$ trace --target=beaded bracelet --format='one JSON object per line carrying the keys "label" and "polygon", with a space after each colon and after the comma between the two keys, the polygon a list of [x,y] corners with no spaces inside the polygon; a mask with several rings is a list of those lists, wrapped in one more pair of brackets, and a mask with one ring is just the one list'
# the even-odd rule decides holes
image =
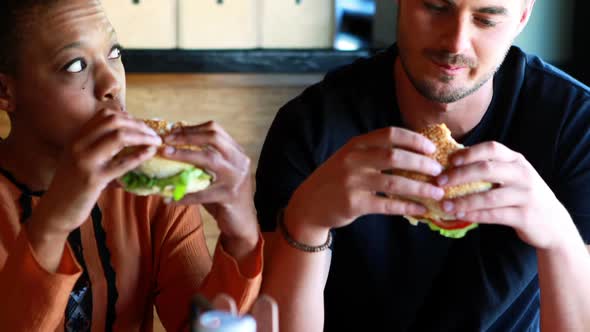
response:
{"label": "beaded bracelet", "polygon": [[299,242],[294,239],[293,238],[288,231],[284,221],[284,209],[280,209],[277,215],[277,223],[280,229],[281,233],[288,244],[292,247],[301,251],[307,252],[311,252],[313,253],[323,251],[327,249],[331,246],[333,238],[331,232],[328,233],[328,237],[325,243],[321,245],[317,246],[310,246]]}

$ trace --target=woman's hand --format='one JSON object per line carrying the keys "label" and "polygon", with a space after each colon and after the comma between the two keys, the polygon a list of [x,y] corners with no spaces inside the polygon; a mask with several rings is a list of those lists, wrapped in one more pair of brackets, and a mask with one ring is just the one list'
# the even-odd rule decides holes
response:
{"label": "woman's hand", "polygon": [[[250,160],[238,143],[222,128],[214,122],[208,122],[200,125],[175,128],[164,139],[166,143],[171,145],[164,149],[163,154],[168,158],[193,164],[203,169],[214,177],[212,185],[205,190],[189,194],[177,204],[202,204],[207,211],[215,218],[222,234],[221,239],[225,247],[236,259],[255,248],[258,241],[258,225],[253,200],[252,180],[250,166]],[[189,145],[199,146],[203,149],[199,151],[176,149],[171,146]]]}
{"label": "woman's hand", "polygon": [[[88,218],[102,190],[111,182],[153,156],[161,142],[159,136],[141,121],[135,120],[123,112],[110,109],[106,109],[99,112],[81,128],[79,134],[63,152],[50,185],[32,215],[31,220],[27,225],[30,240],[38,255],[45,256],[41,261],[50,261],[45,267],[57,267],[65,241],[69,233],[81,226]],[[138,147],[133,151],[119,155],[125,147]],[[53,249],[58,250],[58,254]]]}

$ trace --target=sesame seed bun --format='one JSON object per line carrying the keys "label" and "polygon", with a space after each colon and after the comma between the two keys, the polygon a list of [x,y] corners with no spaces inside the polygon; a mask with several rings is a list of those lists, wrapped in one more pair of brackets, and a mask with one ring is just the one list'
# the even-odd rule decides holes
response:
{"label": "sesame seed bun", "polygon": [[[444,170],[452,167],[449,161],[449,157],[455,152],[465,147],[458,143],[452,138],[451,133],[445,124],[435,124],[427,127],[419,132],[435,144],[437,148],[435,153],[429,156],[439,162]],[[419,197],[402,197],[402,198],[420,203],[426,207],[428,211],[425,215],[409,216],[404,216],[413,223],[417,220],[421,221],[426,220],[434,220],[443,224],[447,221],[456,220],[455,216],[445,213],[440,206],[440,202],[433,199],[427,199]],[[469,183],[453,186],[445,187],[445,194],[443,199],[451,199],[471,194],[483,192],[492,189],[492,183],[483,181],[477,181]],[[392,173],[398,175],[419,181],[427,182],[435,184],[435,178],[431,176],[409,171],[396,171]]]}
{"label": "sesame seed bun", "polygon": [[[196,192],[207,188],[211,183],[212,177],[194,165],[187,163],[174,160],[168,159],[160,155],[157,155],[144,162],[135,169],[121,177],[120,182],[123,183],[124,189],[137,195],[159,195],[168,198],[180,199],[186,194]],[[185,126],[187,124],[181,122],[171,123],[163,120],[153,119],[143,121],[159,135],[163,136],[176,128]],[[200,151],[200,147],[192,145],[173,145],[177,149]],[[178,186],[182,186],[182,195],[179,191]],[[163,144],[162,148],[166,148],[167,144]],[[179,176],[184,173],[184,177]]]}

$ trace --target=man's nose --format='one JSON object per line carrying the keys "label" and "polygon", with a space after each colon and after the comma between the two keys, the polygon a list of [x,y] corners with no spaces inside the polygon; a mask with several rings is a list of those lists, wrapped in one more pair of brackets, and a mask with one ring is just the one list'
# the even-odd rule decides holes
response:
{"label": "man's nose", "polygon": [[444,49],[450,53],[455,54],[462,54],[471,47],[472,33],[473,28],[468,18],[458,14],[449,18],[443,28],[443,33],[441,37],[441,42]]}

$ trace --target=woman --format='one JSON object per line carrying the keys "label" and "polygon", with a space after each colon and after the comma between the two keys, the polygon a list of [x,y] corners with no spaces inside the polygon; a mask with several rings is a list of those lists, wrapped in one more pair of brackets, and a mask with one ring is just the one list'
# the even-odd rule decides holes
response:
{"label": "woman", "polygon": [[[230,136],[215,123],[206,123],[163,138],[165,142],[174,145],[206,145],[213,148],[201,152],[161,149],[162,139],[140,121],[135,120],[125,112],[125,74],[115,34],[97,0],[10,0],[1,3],[0,14],[0,108],[8,112],[12,129],[8,138],[0,143],[0,253],[0,326],[9,331],[96,330],[150,331],[152,327],[152,307],[155,303],[163,324],[169,330],[185,330],[189,327],[189,300],[198,292],[210,297],[218,293],[228,293],[236,300],[242,312],[248,309],[259,291],[263,241],[259,234],[251,196],[249,160]],[[160,198],[135,196],[111,185],[118,178],[158,152],[169,158],[199,165],[216,175],[216,182],[206,191],[189,195],[178,204],[166,205]],[[217,221],[221,234],[213,259],[208,254],[197,204],[202,204]],[[135,152],[124,157],[115,157],[124,147],[136,147]]]}

